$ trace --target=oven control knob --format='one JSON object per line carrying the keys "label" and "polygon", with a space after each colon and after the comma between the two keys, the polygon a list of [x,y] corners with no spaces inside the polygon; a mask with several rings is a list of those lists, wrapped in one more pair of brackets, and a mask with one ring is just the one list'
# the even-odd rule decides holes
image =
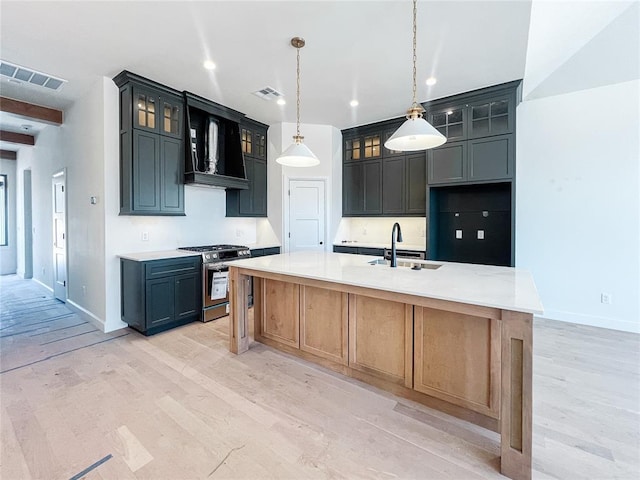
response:
{"label": "oven control knob", "polygon": [[213,257],[214,259],[218,257],[218,254],[217,253],[213,253],[212,255],[212,259]]}
{"label": "oven control knob", "polygon": [[209,254],[205,254],[205,260],[209,260],[210,259],[210,255]]}

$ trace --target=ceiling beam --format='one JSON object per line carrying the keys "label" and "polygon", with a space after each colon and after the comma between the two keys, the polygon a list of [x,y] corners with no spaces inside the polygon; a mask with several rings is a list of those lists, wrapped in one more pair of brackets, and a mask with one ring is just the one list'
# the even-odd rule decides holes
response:
{"label": "ceiling beam", "polygon": [[43,122],[55,125],[61,125],[63,122],[63,111],[32,104],[4,97],[0,97],[0,111],[18,115],[18,116]]}
{"label": "ceiling beam", "polygon": [[15,160],[17,160],[17,152],[15,151],[0,149],[0,159]]}
{"label": "ceiling beam", "polygon": [[29,135],[1,130],[0,131],[0,141],[4,141],[8,142],[21,144],[26,145],[31,145],[31,146],[35,145],[35,136]]}

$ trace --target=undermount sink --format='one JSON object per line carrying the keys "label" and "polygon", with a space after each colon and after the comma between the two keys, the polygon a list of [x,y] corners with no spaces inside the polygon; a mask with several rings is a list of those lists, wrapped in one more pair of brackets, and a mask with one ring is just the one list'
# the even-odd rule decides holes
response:
{"label": "undermount sink", "polygon": [[[417,270],[427,269],[428,270],[435,270],[441,267],[441,264],[428,263],[424,261],[420,260],[407,260],[397,259],[397,267],[408,268],[408,269]],[[378,266],[390,266],[390,261],[383,258],[379,258],[368,262],[369,265]]]}

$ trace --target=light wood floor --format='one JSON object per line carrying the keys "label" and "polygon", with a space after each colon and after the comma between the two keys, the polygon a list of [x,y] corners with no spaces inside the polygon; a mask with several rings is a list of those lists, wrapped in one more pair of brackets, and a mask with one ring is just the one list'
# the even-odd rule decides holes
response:
{"label": "light wood floor", "polygon": [[[503,478],[498,472],[499,438],[493,433],[255,343],[249,352],[237,357],[227,351],[227,318],[208,324],[195,323],[147,338],[129,329],[103,334],[77,317],[38,284],[12,276],[1,277],[0,436],[0,479],[210,479],[323,479],[327,478],[416,479],[456,479]],[[534,328],[534,414],[533,477],[573,479],[639,478],[640,472],[640,343],[637,335],[537,319]]]}

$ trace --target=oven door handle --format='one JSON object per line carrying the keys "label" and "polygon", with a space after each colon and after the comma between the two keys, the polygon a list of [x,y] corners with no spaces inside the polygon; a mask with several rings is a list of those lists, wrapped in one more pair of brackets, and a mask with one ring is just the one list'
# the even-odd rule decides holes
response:
{"label": "oven door handle", "polygon": [[228,271],[228,266],[224,264],[205,264],[204,267],[207,271],[211,271],[224,272]]}

